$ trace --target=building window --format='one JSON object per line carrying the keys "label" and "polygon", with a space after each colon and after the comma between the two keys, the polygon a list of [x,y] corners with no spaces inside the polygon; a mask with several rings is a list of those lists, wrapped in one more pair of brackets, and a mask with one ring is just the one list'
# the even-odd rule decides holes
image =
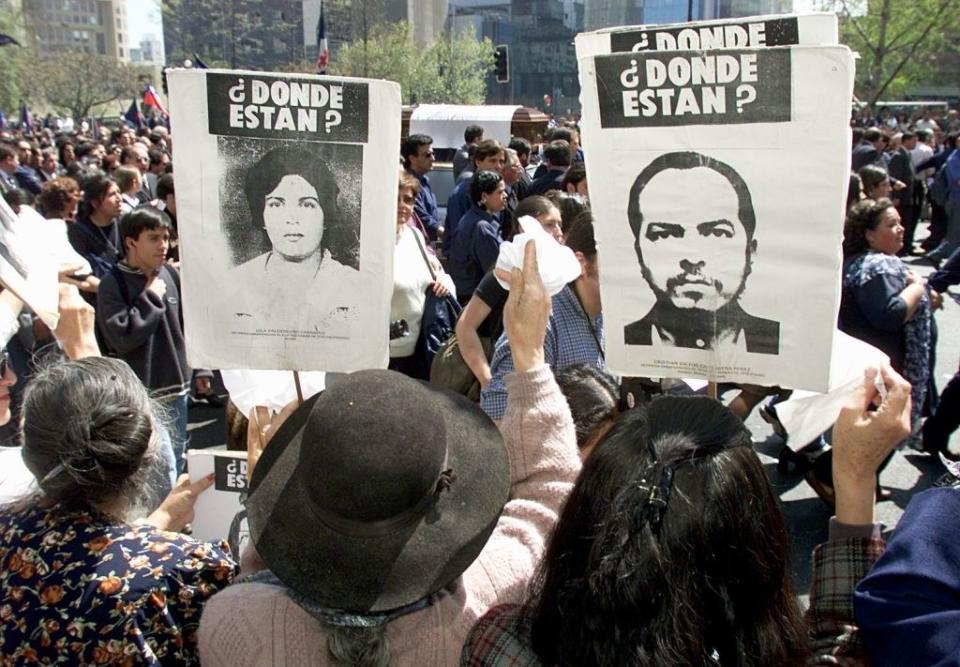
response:
{"label": "building window", "polygon": [[96,45],[97,53],[102,55],[106,55],[106,44],[105,35],[102,33],[96,33]]}

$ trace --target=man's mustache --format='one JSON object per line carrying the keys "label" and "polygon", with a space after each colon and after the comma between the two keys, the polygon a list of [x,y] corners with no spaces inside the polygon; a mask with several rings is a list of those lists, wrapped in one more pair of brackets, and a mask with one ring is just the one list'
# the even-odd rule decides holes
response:
{"label": "man's mustache", "polygon": [[672,291],[676,288],[685,285],[699,285],[712,286],[719,292],[723,292],[723,283],[715,279],[710,279],[698,273],[683,273],[667,279],[666,283],[667,291]]}

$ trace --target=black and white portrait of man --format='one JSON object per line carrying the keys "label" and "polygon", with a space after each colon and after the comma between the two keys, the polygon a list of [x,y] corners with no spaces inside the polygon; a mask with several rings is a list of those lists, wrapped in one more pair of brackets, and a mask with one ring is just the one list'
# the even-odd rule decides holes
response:
{"label": "black and white portrait of man", "polygon": [[779,353],[779,322],[751,315],[743,310],[739,301],[746,288],[757,246],[755,212],[749,189],[740,175],[728,164],[696,152],[669,152],[656,158],[637,176],[630,193],[628,215],[642,274],[657,299],[655,304],[643,318],[624,326],[626,345],[660,345],[709,350],[731,345],[751,353],[775,355]]}

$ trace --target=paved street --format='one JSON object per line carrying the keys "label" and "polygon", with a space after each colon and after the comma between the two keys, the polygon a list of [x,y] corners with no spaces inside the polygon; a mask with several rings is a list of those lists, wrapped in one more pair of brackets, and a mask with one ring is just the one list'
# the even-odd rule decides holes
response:
{"label": "paved street", "polygon": [[[756,448],[782,501],[793,544],[793,566],[798,591],[804,593],[809,589],[810,569],[810,554],[814,546],[826,539],[830,510],[819,499],[799,474],[793,472],[783,475],[778,473],[776,464],[781,442],[755,410],[747,423],[753,435]],[[879,504],[877,510],[878,519],[889,529],[894,527],[913,493],[926,488],[942,474],[943,470],[939,461],[927,455],[911,451],[897,452],[881,478],[884,485],[893,491],[893,500]],[[942,388],[958,367],[960,360],[960,345],[956,333],[960,328],[960,291],[955,290],[952,298],[945,298],[945,308],[937,313],[939,332],[936,375],[938,386]],[[223,446],[225,439],[222,409],[211,408],[201,404],[190,410],[190,429],[193,447]],[[926,262],[913,261],[914,269],[926,276],[933,270]],[[953,450],[960,450],[960,435],[955,434],[951,442]]]}

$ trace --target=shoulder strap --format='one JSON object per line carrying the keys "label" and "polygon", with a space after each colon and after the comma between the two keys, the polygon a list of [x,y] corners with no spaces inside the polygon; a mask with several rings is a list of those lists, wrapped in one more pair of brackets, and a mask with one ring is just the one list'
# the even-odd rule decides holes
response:
{"label": "shoulder strap", "polygon": [[411,229],[411,231],[415,237],[415,241],[428,268],[432,281],[436,282],[437,278],[428,257],[422,241],[420,233],[418,231]]}

